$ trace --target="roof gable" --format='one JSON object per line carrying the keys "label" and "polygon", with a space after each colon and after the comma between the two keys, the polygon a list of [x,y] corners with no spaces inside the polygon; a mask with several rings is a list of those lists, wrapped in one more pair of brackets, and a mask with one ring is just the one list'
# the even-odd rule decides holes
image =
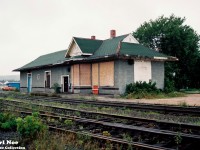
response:
{"label": "roof gable", "polygon": [[70,45],[66,54],[66,56],[74,56],[87,55],[91,55],[99,48],[103,41],[101,40],[95,40],[83,38],[73,37],[72,41]]}
{"label": "roof gable", "polygon": [[122,42],[132,43],[136,43],[139,44],[139,43],[134,36],[130,33],[129,35],[122,40]]}
{"label": "roof gable", "polygon": [[82,55],[82,53],[83,53],[78,45],[75,41],[73,37],[71,44],[70,42],[70,45],[67,52],[66,53],[66,57],[67,57],[71,56],[69,57],[78,56]]}

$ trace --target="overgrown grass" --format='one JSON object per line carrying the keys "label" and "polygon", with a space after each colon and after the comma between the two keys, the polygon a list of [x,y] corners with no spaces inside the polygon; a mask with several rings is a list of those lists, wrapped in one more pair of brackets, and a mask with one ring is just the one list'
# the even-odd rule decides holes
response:
{"label": "overgrown grass", "polygon": [[109,147],[113,144],[105,142],[103,143],[102,143],[99,141],[97,141],[88,136],[79,134],[65,133],[67,134],[61,133],[50,132],[46,132],[38,134],[37,138],[30,143],[29,146],[29,150],[65,150],[63,149],[70,150],[97,150],[104,149],[104,148],[109,150]]}

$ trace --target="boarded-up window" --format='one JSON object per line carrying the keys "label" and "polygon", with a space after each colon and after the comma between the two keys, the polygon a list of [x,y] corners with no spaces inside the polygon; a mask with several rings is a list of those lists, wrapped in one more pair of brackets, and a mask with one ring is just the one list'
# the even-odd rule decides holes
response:
{"label": "boarded-up window", "polygon": [[91,64],[80,64],[80,85],[84,86],[86,85],[89,86],[87,85],[91,86]]}
{"label": "boarded-up window", "polygon": [[110,62],[106,62],[100,63],[100,86],[114,86],[114,62],[112,61]]}
{"label": "boarded-up window", "polygon": [[74,86],[79,86],[79,64],[75,64],[77,65],[73,65],[73,76]]}
{"label": "boarded-up window", "polygon": [[98,65],[99,67],[98,63],[94,63],[96,64],[92,64],[92,85],[99,85],[99,72],[98,69],[99,69]]}

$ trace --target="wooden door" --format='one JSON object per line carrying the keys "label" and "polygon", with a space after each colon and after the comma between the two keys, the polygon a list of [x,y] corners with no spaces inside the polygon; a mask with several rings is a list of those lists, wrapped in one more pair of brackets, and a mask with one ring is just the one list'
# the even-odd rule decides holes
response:
{"label": "wooden door", "polygon": [[69,83],[69,79],[67,75],[66,77],[63,78],[64,82],[64,92],[68,92]]}

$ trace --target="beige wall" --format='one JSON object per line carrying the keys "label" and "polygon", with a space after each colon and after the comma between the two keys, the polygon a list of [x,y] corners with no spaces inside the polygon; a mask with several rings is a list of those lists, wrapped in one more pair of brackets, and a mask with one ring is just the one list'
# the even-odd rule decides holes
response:
{"label": "beige wall", "polygon": [[98,63],[94,63],[93,65],[92,63],[92,85],[98,85],[99,87],[99,64]]}

